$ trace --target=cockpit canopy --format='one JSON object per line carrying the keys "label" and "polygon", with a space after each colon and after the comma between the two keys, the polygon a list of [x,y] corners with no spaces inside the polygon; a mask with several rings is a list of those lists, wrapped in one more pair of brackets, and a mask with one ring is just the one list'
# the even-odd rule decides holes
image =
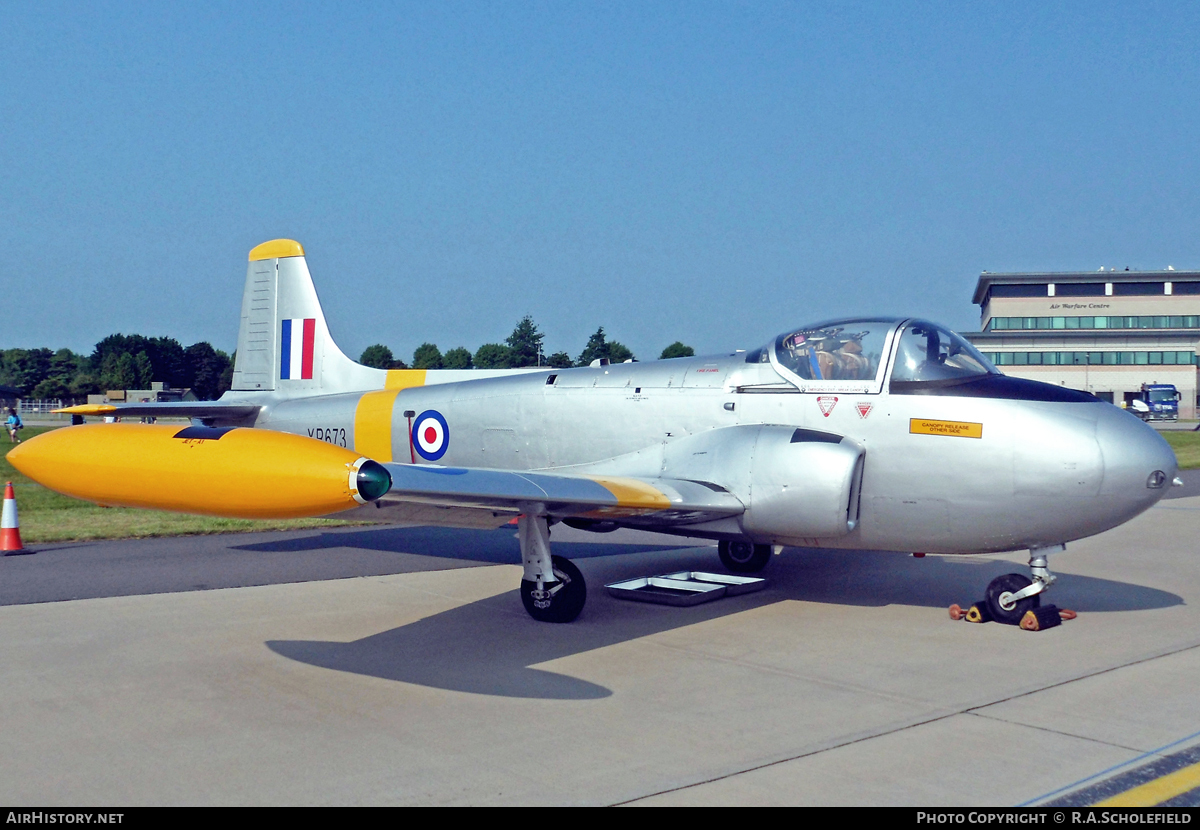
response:
{"label": "cockpit canopy", "polygon": [[928,321],[912,320],[904,326],[899,339],[891,379],[892,384],[914,382],[918,383],[962,381],[990,374],[999,374],[991,362],[958,334]]}
{"label": "cockpit canopy", "polygon": [[852,320],[807,326],[781,335],[775,339],[774,349],[779,365],[803,380],[818,381],[848,380],[853,381],[873,381],[877,376],[884,354],[887,336],[896,321],[882,320]]}
{"label": "cockpit canopy", "polygon": [[824,322],[799,328],[780,335],[771,344],[747,356],[749,361],[771,362],[783,374],[802,388],[818,390],[879,391],[892,351],[896,353],[891,372],[891,383],[955,383],[998,372],[989,361],[964,339],[948,329],[926,321],[894,318],[864,318]]}

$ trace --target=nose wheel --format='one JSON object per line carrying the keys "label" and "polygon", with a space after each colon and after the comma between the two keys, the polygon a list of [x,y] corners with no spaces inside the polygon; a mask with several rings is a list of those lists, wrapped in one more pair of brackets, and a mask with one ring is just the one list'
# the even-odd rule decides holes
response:
{"label": "nose wheel", "polygon": [[987,587],[985,601],[993,619],[999,622],[1018,625],[1028,611],[1040,607],[1041,594],[1051,586],[1057,578],[1048,570],[1048,557],[1049,553],[1065,551],[1065,544],[1030,549],[1029,565],[1032,575],[1032,579],[1021,574],[1006,574],[994,579]]}
{"label": "nose wheel", "polygon": [[761,571],[770,561],[772,549],[769,544],[755,544],[739,541],[720,541],[718,545],[718,552],[721,562],[729,571],[737,573],[749,573]]}
{"label": "nose wheel", "polygon": [[1014,598],[1033,585],[1033,581],[1024,575],[1012,573],[995,578],[987,587],[985,599],[993,620],[1016,626],[1027,611],[1040,606],[1040,595],[1024,596],[1018,600]]}

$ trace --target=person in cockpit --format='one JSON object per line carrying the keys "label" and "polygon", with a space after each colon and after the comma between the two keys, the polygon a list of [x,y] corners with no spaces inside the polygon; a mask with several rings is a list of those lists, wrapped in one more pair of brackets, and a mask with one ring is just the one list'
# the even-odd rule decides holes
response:
{"label": "person in cockpit", "polygon": [[828,353],[830,357],[830,367],[826,377],[834,379],[859,380],[869,376],[869,362],[863,354],[862,346],[857,338],[850,338],[841,344],[840,348],[833,352]]}
{"label": "person in cockpit", "polygon": [[813,379],[836,380],[856,380],[870,376],[870,365],[863,352],[859,337],[851,336],[843,341],[840,328],[813,332],[798,332],[787,339],[787,345],[796,365],[808,365]]}

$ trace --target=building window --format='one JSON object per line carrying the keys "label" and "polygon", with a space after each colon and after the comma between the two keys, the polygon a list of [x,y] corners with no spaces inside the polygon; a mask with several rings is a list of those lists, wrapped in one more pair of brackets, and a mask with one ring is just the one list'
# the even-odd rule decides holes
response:
{"label": "building window", "polygon": [[1199,362],[1195,353],[1188,351],[1109,351],[1105,352],[983,352],[996,366],[1057,365],[1093,366],[1174,365],[1192,365]]}
{"label": "building window", "polygon": [[1000,284],[991,286],[988,293],[993,297],[1048,297],[1047,284]]}
{"label": "building window", "polygon": [[1113,296],[1139,296],[1162,295],[1164,292],[1164,282],[1141,282],[1123,283],[1113,283]]}
{"label": "building window", "polygon": [[992,317],[987,326],[987,331],[1014,330],[1140,329],[1200,328],[1200,315],[1177,315],[1175,316],[1084,316],[1062,317]]}
{"label": "building window", "polygon": [[1055,296],[1064,297],[1096,297],[1105,295],[1105,283],[1062,283],[1056,285],[1055,292]]}

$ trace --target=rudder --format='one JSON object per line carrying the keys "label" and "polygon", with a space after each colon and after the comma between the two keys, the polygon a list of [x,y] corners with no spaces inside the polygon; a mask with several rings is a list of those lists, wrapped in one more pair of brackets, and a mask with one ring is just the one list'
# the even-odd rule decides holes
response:
{"label": "rudder", "polygon": [[276,391],[287,396],[383,388],[386,372],[359,365],[347,357],[332,340],[306,261],[303,247],[295,240],[275,239],[251,249],[245,286],[232,387],[234,391]]}

